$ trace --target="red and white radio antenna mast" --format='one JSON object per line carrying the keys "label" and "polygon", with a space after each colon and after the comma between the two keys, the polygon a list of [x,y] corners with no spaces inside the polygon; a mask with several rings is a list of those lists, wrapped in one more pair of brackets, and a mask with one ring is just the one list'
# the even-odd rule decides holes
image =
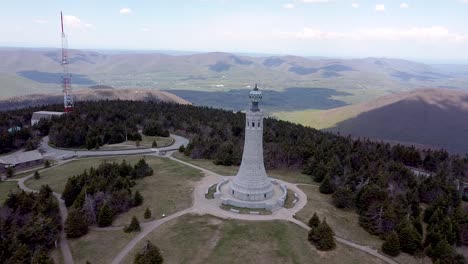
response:
{"label": "red and white radio antenna mast", "polygon": [[61,27],[62,55],[62,61],[61,63],[63,71],[62,76],[62,85],[64,96],[64,110],[65,112],[69,112],[73,111],[74,105],[73,97],[72,96],[71,91],[72,93],[71,82],[71,74],[69,73],[68,64],[68,45],[67,38],[64,32],[63,20],[63,16],[61,11]]}

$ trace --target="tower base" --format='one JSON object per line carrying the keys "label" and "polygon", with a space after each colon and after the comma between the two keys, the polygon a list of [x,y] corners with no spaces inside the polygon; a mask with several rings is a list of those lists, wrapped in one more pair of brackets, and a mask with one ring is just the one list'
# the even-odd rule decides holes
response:
{"label": "tower base", "polygon": [[[230,205],[243,208],[260,209],[274,210],[283,207],[286,199],[287,194],[287,190],[286,186],[277,183],[276,180],[272,180],[270,185],[271,189],[269,189],[267,194],[267,198],[265,198],[265,192],[258,193],[257,195],[249,193],[248,200],[242,199],[235,196],[237,190],[234,190],[234,195],[232,194],[233,189],[231,187],[234,182],[231,180],[225,179],[218,184],[214,196],[216,198],[220,198],[223,204]],[[243,198],[247,197],[247,193],[243,193],[239,192],[238,195]],[[256,198],[260,200],[252,200]]]}

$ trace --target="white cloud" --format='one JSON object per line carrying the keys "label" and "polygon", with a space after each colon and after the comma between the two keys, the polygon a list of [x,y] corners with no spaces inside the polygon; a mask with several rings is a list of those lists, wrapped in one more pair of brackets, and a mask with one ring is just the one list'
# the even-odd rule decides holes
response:
{"label": "white cloud", "polygon": [[64,23],[65,25],[74,28],[88,28],[92,27],[92,24],[86,23],[85,24],[82,20],[75,16],[71,15],[66,15],[63,17]]}
{"label": "white cloud", "polygon": [[359,8],[359,4],[357,3],[353,3],[350,5],[354,8]]}
{"label": "white cloud", "polygon": [[385,5],[383,4],[379,4],[375,6],[375,11],[377,11],[381,12],[385,11]]}
{"label": "white cloud", "polygon": [[295,5],[291,3],[286,3],[288,4],[284,4],[283,7],[287,9],[290,9],[295,8]]}
{"label": "white cloud", "polygon": [[359,30],[348,32],[344,32],[324,31],[319,29],[309,28],[306,27],[299,31],[293,32],[278,32],[275,36],[282,38],[311,39],[320,40],[346,39],[355,40],[381,40],[396,41],[403,40],[426,41],[430,40],[435,41],[464,42],[468,42],[468,34],[452,32],[446,28],[441,26],[434,26],[430,27],[421,27],[399,28],[378,28]]}
{"label": "white cloud", "polygon": [[300,2],[305,3],[327,3],[332,1],[330,0],[299,0]]}
{"label": "white cloud", "polygon": [[409,8],[409,4],[405,2],[404,2],[400,4],[400,8]]}
{"label": "white cloud", "polygon": [[44,24],[48,23],[48,21],[41,18],[37,18],[39,19],[35,19],[34,22],[37,24]]}
{"label": "white cloud", "polygon": [[128,8],[123,8],[119,10],[119,13],[122,14],[128,14],[132,13],[132,10]]}
{"label": "white cloud", "polygon": [[145,32],[151,31],[150,30],[150,29],[146,27],[143,27],[138,30]]}

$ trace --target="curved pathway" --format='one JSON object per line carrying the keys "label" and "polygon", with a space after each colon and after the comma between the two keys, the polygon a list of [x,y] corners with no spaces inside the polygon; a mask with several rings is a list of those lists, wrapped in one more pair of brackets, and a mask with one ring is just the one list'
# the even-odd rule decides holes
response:
{"label": "curved pathway", "polygon": [[[62,220],[62,229],[60,233],[59,242],[59,246],[62,253],[63,260],[65,264],[74,264],[71,252],[67,241],[65,232],[64,230],[65,222],[68,216],[68,212],[64,202],[61,198],[61,194],[53,192],[54,197],[58,200],[59,207]],[[21,189],[27,192],[39,192],[36,190],[30,189],[25,185],[25,181],[35,176],[32,173],[31,175],[18,179],[10,179],[6,181],[16,181]],[[56,167],[61,165],[68,162],[68,161],[57,164]],[[43,170],[48,170],[47,168]]]}
{"label": "curved pathway", "polygon": [[[298,201],[292,209],[281,208],[276,210],[270,215],[259,215],[237,214],[220,208],[221,202],[219,199],[205,199],[205,191],[213,184],[219,183],[224,178],[230,178],[217,174],[212,171],[172,157],[170,152],[163,155],[175,161],[202,171],[205,175],[202,180],[198,182],[194,189],[193,196],[193,204],[191,207],[160,219],[148,222],[142,223],[142,231],[125,246],[112,261],[113,264],[121,263],[122,261],[139,242],[150,233],[161,225],[176,218],[186,214],[191,213],[200,215],[207,214],[226,219],[236,219],[253,221],[278,220],[283,220],[292,222],[310,231],[310,229],[306,224],[294,218],[295,213],[301,210],[307,203],[307,196],[297,187],[304,184],[293,184],[278,180],[281,184],[285,184],[287,188],[298,194]],[[163,154],[159,151],[170,151],[178,149],[180,146],[188,144],[188,139],[175,135],[171,135],[175,140],[173,145],[165,147],[154,149],[110,150],[92,150],[88,151],[82,150],[77,151],[58,149],[49,146],[47,137],[42,140],[40,148],[44,153],[45,157],[60,159],[65,159],[79,156],[82,157],[150,154],[154,155]],[[399,264],[390,258],[367,246],[360,245],[351,241],[335,236],[336,241],[365,252],[378,258],[390,264]],[[73,263],[72,256],[63,229],[60,235],[60,246],[65,263]],[[67,210],[60,194],[53,193],[59,202],[60,209],[63,223],[67,217]],[[30,192],[35,192],[24,185],[24,181],[34,176],[30,175],[20,179],[12,179],[9,181],[17,181],[21,189]],[[123,227],[112,227],[114,231]]]}
{"label": "curved pathway", "polygon": [[[161,225],[180,216],[190,213],[201,215],[208,214],[225,219],[236,219],[254,221],[283,220],[292,222],[302,227],[307,230],[311,230],[308,226],[302,222],[294,218],[295,213],[301,210],[307,203],[307,196],[298,187],[299,184],[293,184],[278,180],[281,184],[285,184],[287,188],[298,194],[299,198],[294,207],[289,209],[283,208],[276,210],[270,215],[260,215],[238,214],[224,210],[220,208],[221,202],[219,199],[206,199],[205,196],[206,191],[212,184],[220,182],[224,178],[230,178],[217,174],[214,172],[187,162],[169,156],[170,159],[202,171],[205,175],[202,180],[197,183],[193,193],[193,205],[189,208],[171,215],[164,218],[142,224],[142,231],[125,246],[112,261],[112,264],[119,264],[142,239]],[[335,237],[336,241],[367,253],[376,257],[390,264],[399,264],[392,259],[367,246],[363,246],[336,236]]]}
{"label": "curved pathway", "polygon": [[160,152],[164,152],[178,149],[182,145],[187,145],[189,141],[183,137],[171,134],[174,139],[174,143],[171,145],[166,147],[154,148],[135,149],[119,150],[73,150],[61,149],[55,148],[49,145],[49,137],[44,137],[40,144],[39,148],[43,153],[44,157],[51,158],[61,160],[76,157],[84,157],[107,156],[129,155],[148,154],[159,154]]}

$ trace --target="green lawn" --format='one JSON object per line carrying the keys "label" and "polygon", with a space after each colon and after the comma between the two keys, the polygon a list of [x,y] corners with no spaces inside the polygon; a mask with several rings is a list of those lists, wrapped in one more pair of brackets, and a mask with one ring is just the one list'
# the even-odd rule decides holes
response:
{"label": "green lawn", "polygon": [[[147,207],[152,211],[153,219],[161,218],[162,214],[168,215],[191,206],[192,200],[192,190],[194,182],[200,180],[202,175],[199,171],[190,167],[169,159],[152,156],[146,156],[146,160],[154,171],[154,175],[138,180],[134,190],[138,190],[144,198],[143,205],[133,208],[129,211],[123,214],[119,215],[113,224],[116,225],[125,225],[129,223],[133,214],[142,222],[144,211]],[[55,192],[62,193],[66,183],[69,177],[82,173],[86,169],[92,167],[96,167],[104,161],[111,162],[120,162],[124,159],[131,164],[135,164],[142,156],[128,156],[122,157],[89,158],[76,160],[54,168],[41,172],[41,178],[37,180],[33,178],[28,179],[25,184],[32,189],[38,190],[43,185],[48,184]]]}
{"label": "green lawn", "polygon": [[8,197],[8,195],[10,191],[15,191],[13,192],[19,191],[19,188],[17,186],[17,182],[15,181],[1,181],[0,184],[0,206],[3,205],[3,204]]}
{"label": "green lawn", "polygon": [[[198,166],[212,171],[221,175],[229,176],[233,176],[237,174],[239,166],[227,166],[215,165],[212,160],[204,159],[192,159],[176,151],[173,155],[174,157]],[[298,170],[276,169],[274,170],[267,170],[267,172],[270,177],[286,181],[292,183],[296,183],[315,184],[310,176],[303,174]]]}
{"label": "green lawn", "polygon": [[[165,147],[173,144],[174,140],[172,137],[147,136],[143,135],[142,136],[142,140],[140,143],[139,148],[151,148],[152,146],[153,141],[156,141],[157,145],[157,147]],[[137,148],[136,143],[135,141],[127,141],[125,142],[116,144],[106,145],[103,146],[99,149],[103,150],[107,150],[128,149]]]}
{"label": "green lawn", "polygon": [[140,222],[145,221],[143,215],[146,208],[150,209],[152,213],[152,218],[151,220],[161,218],[163,214],[168,215],[187,208],[191,206],[192,202],[192,196],[194,184],[202,178],[200,171],[172,160],[166,158],[148,157],[147,161],[154,171],[153,175],[137,181],[137,185],[133,189],[139,191],[144,198],[143,205],[131,209],[127,212],[118,216],[112,225],[125,225],[130,223],[132,216],[136,216]]}
{"label": "green lawn", "polygon": [[206,215],[202,216],[186,215],[160,226],[139,243],[128,256],[124,259],[123,263],[133,263],[134,255],[143,247],[146,238],[159,247],[166,263],[234,263],[253,264],[324,263],[362,264],[381,263],[381,261],[357,250],[338,244],[336,250],[331,252],[319,252],[307,242],[307,231],[292,223],[281,221],[260,221],[256,222],[236,220],[222,220],[218,218]]}
{"label": "green lawn", "polygon": [[81,264],[85,264],[87,260],[91,263],[111,263],[112,260],[118,253],[137,233],[125,233],[121,230],[107,231],[91,231],[88,234],[78,239],[68,239],[69,246],[73,257],[74,263]]}

